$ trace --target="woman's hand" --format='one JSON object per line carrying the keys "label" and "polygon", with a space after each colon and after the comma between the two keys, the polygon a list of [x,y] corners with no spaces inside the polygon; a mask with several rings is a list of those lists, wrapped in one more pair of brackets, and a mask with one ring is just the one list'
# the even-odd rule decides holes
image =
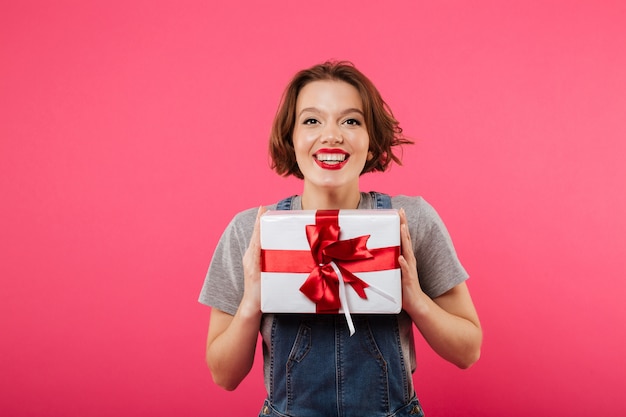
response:
{"label": "woman's hand", "polygon": [[423,301],[423,297],[427,297],[423,292],[420,285],[418,276],[416,259],[414,254],[406,216],[404,209],[399,209],[400,221],[401,254],[399,257],[399,263],[401,268],[402,284],[402,308],[410,314],[418,308]]}
{"label": "woman's hand", "polygon": [[258,211],[253,231],[249,245],[243,257],[244,279],[244,293],[240,307],[240,309],[244,309],[241,313],[248,314],[260,314],[260,263],[261,255],[260,232],[260,218],[267,210],[265,207],[261,206]]}

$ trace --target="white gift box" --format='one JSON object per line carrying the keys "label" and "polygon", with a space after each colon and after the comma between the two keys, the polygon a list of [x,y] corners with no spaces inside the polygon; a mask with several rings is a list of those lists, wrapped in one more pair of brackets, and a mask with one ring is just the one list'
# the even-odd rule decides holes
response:
{"label": "white gift box", "polygon": [[[291,210],[287,211],[268,211],[261,218],[260,223],[262,255],[261,290],[261,310],[266,313],[344,313],[351,325],[350,314],[398,314],[401,310],[402,299],[401,288],[401,272],[397,259],[400,252],[400,231],[399,216],[397,210]],[[355,261],[335,258],[329,247],[337,245],[326,246],[324,253],[331,252],[322,259],[316,251],[311,251],[310,236],[307,237],[307,225],[314,235],[321,228],[338,226],[339,230],[336,240],[339,246],[345,247],[346,241],[357,240],[364,242],[369,258]],[[311,275],[319,275],[321,270],[334,275],[339,289],[340,307],[335,311],[320,310],[321,302],[316,303],[300,290]],[[348,278],[351,273],[365,283],[364,294],[366,298],[360,297]],[[321,239],[321,246],[328,245],[329,239]],[[316,280],[315,288],[326,285]]]}

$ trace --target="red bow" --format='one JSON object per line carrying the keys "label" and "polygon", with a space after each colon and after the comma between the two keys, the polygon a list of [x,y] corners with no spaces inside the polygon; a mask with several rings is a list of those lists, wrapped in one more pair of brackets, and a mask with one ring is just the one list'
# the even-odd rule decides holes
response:
{"label": "red bow", "polygon": [[344,282],[350,285],[361,298],[367,299],[364,289],[370,286],[343,266],[342,263],[374,258],[373,254],[365,247],[370,235],[366,235],[346,240],[339,240],[338,210],[318,210],[316,214],[316,225],[306,225],[306,234],[311,249],[311,253],[316,264],[306,280],[300,288],[301,292],[314,302],[318,313],[330,313],[337,312],[341,306],[341,301],[339,295],[339,277],[334,269],[333,264],[339,269]]}

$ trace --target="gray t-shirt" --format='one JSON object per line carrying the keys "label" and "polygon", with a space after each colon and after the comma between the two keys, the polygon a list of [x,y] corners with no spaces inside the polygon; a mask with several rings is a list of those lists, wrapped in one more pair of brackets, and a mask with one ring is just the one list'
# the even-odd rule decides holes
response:
{"label": "gray t-shirt", "polygon": [[[396,196],[392,198],[392,208],[405,210],[417,264],[419,281],[422,289],[431,299],[441,295],[467,279],[468,275],[459,261],[447,230],[439,216],[430,204],[420,197]],[[242,259],[250,240],[256,218],[257,208],[244,211],[236,215],[225,230],[216,248],[199,298],[199,302],[233,315],[236,313],[244,291],[244,281]],[[400,334],[400,342],[404,357],[409,359],[410,365],[406,377],[408,381],[412,381],[411,374],[416,368],[412,321],[406,312],[402,311],[397,317]],[[273,314],[264,314],[260,330],[264,344],[264,365],[265,385],[269,392],[271,326]],[[374,209],[372,196],[368,193],[362,193],[358,209]],[[292,202],[292,210],[301,210],[301,198],[297,195]],[[270,205],[267,209],[275,209],[277,205]]]}

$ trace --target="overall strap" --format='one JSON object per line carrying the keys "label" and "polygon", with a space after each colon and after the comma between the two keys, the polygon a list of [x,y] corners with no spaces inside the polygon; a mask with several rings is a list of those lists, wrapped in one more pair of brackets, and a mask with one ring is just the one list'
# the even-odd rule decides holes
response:
{"label": "overall strap", "polygon": [[390,196],[386,194],[373,191],[371,191],[370,194],[375,203],[374,205],[375,209],[392,209],[391,198]]}
{"label": "overall strap", "polygon": [[282,200],[277,203],[276,210],[291,210],[292,205],[292,201],[295,196],[291,196]]}

